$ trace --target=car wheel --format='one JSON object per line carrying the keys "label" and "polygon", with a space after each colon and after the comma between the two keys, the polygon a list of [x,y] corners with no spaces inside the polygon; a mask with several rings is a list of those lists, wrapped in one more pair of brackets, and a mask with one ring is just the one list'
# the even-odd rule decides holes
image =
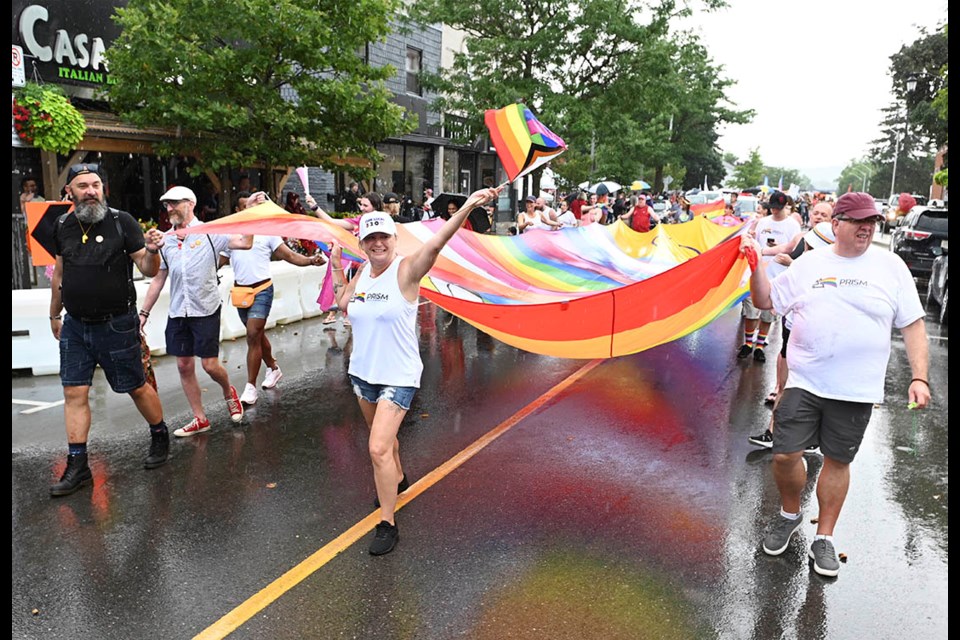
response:
{"label": "car wheel", "polygon": [[941,325],[945,325],[948,321],[948,289],[945,285],[943,292],[942,300],[941,301],[940,315],[939,317]]}

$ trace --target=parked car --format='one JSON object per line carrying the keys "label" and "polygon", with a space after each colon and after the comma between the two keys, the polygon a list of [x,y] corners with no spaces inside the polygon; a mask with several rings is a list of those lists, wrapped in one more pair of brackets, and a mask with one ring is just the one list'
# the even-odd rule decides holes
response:
{"label": "parked car", "polygon": [[[886,205],[882,212],[886,219],[881,230],[882,234],[890,233],[906,215],[909,211],[905,212],[898,209],[899,201],[899,195],[895,195],[894,197],[890,198],[889,202],[885,201]],[[927,197],[917,194],[910,194],[916,202],[915,206],[923,206],[927,204]]]}
{"label": "parked car", "polygon": [[935,208],[917,205],[903,218],[891,233],[890,248],[905,261],[914,277],[925,279],[929,277],[935,259],[942,254],[941,241],[948,240],[948,208]]}
{"label": "parked car", "polygon": [[942,325],[948,323],[948,265],[947,240],[942,240],[941,245],[943,253],[934,260],[928,283],[927,296],[927,307],[929,311],[933,307],[939,307],[939,320]]}

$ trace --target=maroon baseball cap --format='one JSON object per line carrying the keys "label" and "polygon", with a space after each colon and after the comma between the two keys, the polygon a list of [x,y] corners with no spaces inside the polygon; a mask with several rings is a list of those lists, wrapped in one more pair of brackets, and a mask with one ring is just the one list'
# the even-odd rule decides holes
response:
{"label": "maroon baseball cap", "polygon": [[880,215],[876,207],[874,198],[870,194],[862,192],[848,192],[840,196],[836,202],[833,211],[833,217],[841,216],[859,220],[872,217],[876,217]]}

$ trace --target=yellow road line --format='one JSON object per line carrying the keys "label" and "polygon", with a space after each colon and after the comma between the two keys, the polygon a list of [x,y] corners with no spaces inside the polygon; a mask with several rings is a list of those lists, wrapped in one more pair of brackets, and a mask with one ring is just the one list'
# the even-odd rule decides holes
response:
{"label": "yellow road line", "polygon": [[[218,640],[224,638],[280,597],[371,531],[380,521],[379,510],[376,510],[238,606],[213,624],[194,637],[195,640]],[[397,511],[471,458],[504,433],[583,377],[603,361],[598,359],[588,363],[504,421],[410,486],[397,502]]]}

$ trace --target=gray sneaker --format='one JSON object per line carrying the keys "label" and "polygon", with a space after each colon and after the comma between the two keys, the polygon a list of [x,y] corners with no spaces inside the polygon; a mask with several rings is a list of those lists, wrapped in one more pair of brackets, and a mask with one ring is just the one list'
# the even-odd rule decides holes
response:
{"label": "gray sneaker", "polygon": [[804,515],[802,509],[796,520],[791,520],[778,513],[775,521],[764,538],[763,543],[763,549],[766,554],[775,556],[781,554],[786,550],[791,538],[794,534],[802,525]]}
{"label": "gray sneaker", "polygon": [[838,575],[840,566],[839,561],[832,542],[825,539],[820,539],[814,541],[808,554],[813,561],[813,568],[819,574],[824,576],[833,577]]}

